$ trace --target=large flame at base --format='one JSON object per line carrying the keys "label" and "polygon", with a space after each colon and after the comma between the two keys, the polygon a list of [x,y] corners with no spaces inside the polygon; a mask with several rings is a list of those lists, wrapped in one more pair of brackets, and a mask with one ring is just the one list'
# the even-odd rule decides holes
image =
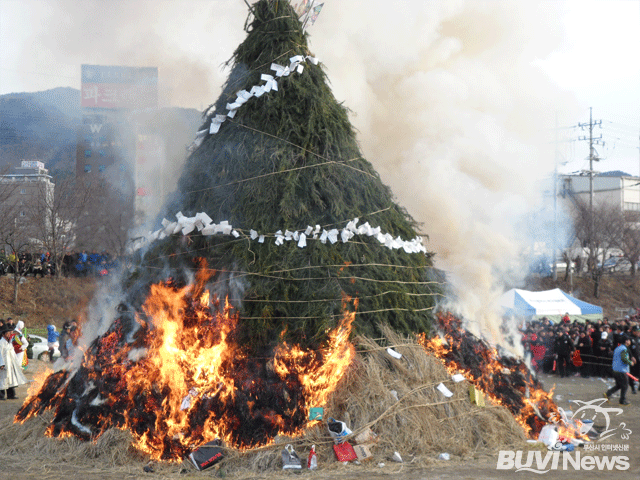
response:
{"label": "large flame at base", "polygon": [[442,360],[450,373],[462,373],[468,381],[480,390],[495,403],[504,406],[511,412],[530,438],[537,439],[540,430],[549,421],[560,417],[557,406],[553,401],[553,392],[546,392],[522,360],[502,355],[494,348],[470,334],[462,326],[462,321],[449,313],[440,313],[437,318],[442,336],[429,339],[424,335],[418,335],[418,341],[426,350]]}
{"label": "large flame at base", "polygon": [[239,319],[231,306],[210,305],[208,292],[202,288],[208,277],[201,273],[196,284],[180,288],[169,282],[153,285],[140,313],[131,321],[120,317],[106,333],[93,342],[84,354],[81,366],[73,371],[62,370],[49,375],[38,390],[29,397],[14,419],[20,422],[52,408],[56,414],[46,434],[56,437],[72,435],[86,440],[95,439],[110,428],[128,429],[134,437],[134,446],[158,460],[180,461],[197,445],[219,438],[228,445],[241,449],[270,444],[276,435],[298,435],[314,423],[308,420],[310,407],[322,405],[334,390],[353,359],[356,350],[348,340],[355,313],[346,313],[335,329],[328,333],[328,340],[321,350],[304,350],[296,346],[280,345],[270,357],[252,358],[232,340]]}

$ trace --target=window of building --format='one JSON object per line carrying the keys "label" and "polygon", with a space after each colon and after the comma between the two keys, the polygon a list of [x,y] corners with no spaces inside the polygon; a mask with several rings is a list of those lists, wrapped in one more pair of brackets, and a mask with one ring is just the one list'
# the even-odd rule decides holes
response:
{"label": "window of building", "polygon": [[20,217],[25,217],[26,215],[24,211],[20,211]]}
{"label": "window of building", "polygon": [[624,204],[624,210],[627,211],[640,211],[640,203],[626,202]]}
{"label": "window of building", "polygon": [[99,172],[104,172],[106,170],[106,166],[104,165],[99,165]]}
{"label": "window of building", "polygon": [[26,190],[25,188],[21,188],[20,190],[20,194],[26,194]]}
{"label": "window of building", "polygon": [[86,158],[92,157],[91,156],[92,151],[90,149],[86,149],[88,150],[85,150],[84,154]]}
{"label": "window of building", "polygon": [[91,171],[91,165],[87,164],[86,163],[84,169],[85,173],[90,173]]}

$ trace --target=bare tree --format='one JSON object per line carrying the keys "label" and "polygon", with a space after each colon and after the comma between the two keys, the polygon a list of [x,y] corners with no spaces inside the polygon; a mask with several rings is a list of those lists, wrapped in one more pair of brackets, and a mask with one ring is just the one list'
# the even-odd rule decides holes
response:
{"label": "bare tree", "polygon": [[588,256],[588,270],[592,272],[597,269],[599,264],[603,263],[610,251],[615,248],[621,248],[625,224],[623,215],[618,206],[608,203],[595,204],[592,212],[587,202],[576,199],[574,206],[574,225],[576,237],[587,250]]}
{"label": "bare tree", "polygon": [[588,257],[587,265],[594,281],[594,296],[598,298],[600,281],[604,272],[603,265],[610,251],[616,248],[621,248],[625,226],[624,217],[619,206],[611,203],[604,202],[594,205],[592,210],[587,202],[577,199],[574,203],[574,225],[576,236],[587,249]]}
{"label": "bare tree", "polygon": [[92,193],[91,198],[79,221],[78,228],[78,246],[87,251],[107,251],[116,255],[124,255],[129,238],[129,233],[133,225],[134,218],[133,207],[133,199],[131,194],[125,194],[105,180],[101,179],[92,185]]}
{"label": "bare tree", "polygon": [[3,233],[14,228],[15,219],[18,215],[19,202],[16,198],[16,194],[19,184],[9,177],[5,176],[8,171],[8,167],[4,167],[0,172],[0,232]]}
{"label": "bare tree", "polygon": [[55,180],[55,187],[52,191],[43,182],[39,187],[37,194],[33,196],[29,209],[29,215],[32,219],[35,236],[43,248],[51,254],[51,260],[54,264],[56,277],[60,277],[62,273],[62,264],[64,256],[75,244],[75,228],[78,220],[86,210],[92,193],[92,185],[84,183],[68,173],[59,173]]}
{"label": "bare tree", "polygon": [[622,243],[620,247],[626,259],[631,263],[630,272],[633,277],[636,273],[637,269],[637,265],[640,260],[640,217],[639,212],[625,212],[625,223],[623,232]]}
{"label": "bare tree", "polygon": [[0,246],[4,253],[8,253],[9,270],[13,273],[14,292],[13,301],[17,304],[20,280],[25,272],[26,265],[21,260],[21,254],[27,253],[33,239],[32,235],[31,226],[27,220],[25,209],[20,193],[20,183],[11,177],[5,176],[6,170],[0,178]]}

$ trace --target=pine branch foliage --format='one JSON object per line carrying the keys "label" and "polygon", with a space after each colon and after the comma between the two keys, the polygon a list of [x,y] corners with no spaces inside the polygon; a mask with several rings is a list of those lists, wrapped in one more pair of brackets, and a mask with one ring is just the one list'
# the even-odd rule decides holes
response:
{"label": "pine branch foliage", "polygon": [[[165,209],[169,220],[179,211],[188,217],[204,211],[216,222],[226,220],[247,235],[250,229],[267,233],[285,229],[303,231],[308,226],[341,229],[354,218],[407,240],[417,237],[417,223],[394,200],[392,193],[360,151],[347,109],[334,98],[321,64],[306,63],[303,72],[277,78],[278,90],[251,99],[238,110],[235,118],[224,121],[218,133],[208,136],[189,157],[179,183],[179,196]],[[343,310],[343,295],[359,299],[356,332],[379,337],[383,323],[404,334],[430,329],[433,308],[442,290],[433,279],[431,255],[409,254],[382,246],[374,237],[358,236],[345,243],[325,244],[309,238],[305,249],[292,240],[278,247],[270,237],[263,243],[225,236],[203,236],[195,232],[186,239],[179,234],[157,242],[142,260],[142,267],[159,273],[165,267],[193,266],[195,257],[204,257],[215,272],[212,291],[229,295],[230,302],[240,310],[244,340],[260,348],[279,340],[281,336],[306,345],[319,345],[327,329],[335,326]],[[290,57],[311,55],[303,28],[288,0],[260,0],[254,3],[246,25],[247,37],[233,54],[231,72],[219,98],[206,112],[202,129],[208,129],[212,115],[226,114],[225,104],[235,101],[237,92],[261,84],[261,74],[273,74],[271,63],[288,64]]]}

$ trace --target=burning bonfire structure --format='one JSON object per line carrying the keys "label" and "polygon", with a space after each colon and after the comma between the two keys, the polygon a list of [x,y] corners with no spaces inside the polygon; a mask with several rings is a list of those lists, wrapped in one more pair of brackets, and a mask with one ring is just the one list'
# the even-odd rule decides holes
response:
{"label": "burning bonfire structure", "polygon": [[497,357],[483,343],[466,334],[453,317],[440,317],[445,341],[430,338],[436,302],[442,291],[414,220],[396,202],[369,162],[362,157],[346,109],[334,99],[321,66],[307,45],[307,36],[293,7],[286,1],[260,0],[251,6],[246,39],[234,52],[232,70],[219,99],[207,110],[173,199],[165,206],[165,219],[138,254],[136,265],[122,280],[123,297],[116,310],[99,314],[100,334],[87,340],[81,358],[41,379],[17,415],[20,422],[50,410],[54,415],[46,434],[55,437],[74,436],[90,441],[112,427],[131,431],[135,447],[157,460],[180,461],[198,445],[217,439],[240,451],[272,443],[277,435],[296,436],[319,423],[309,419],[310,407],[325,405],[354,361],[355,350],[349,338],[352,333],[377,338],[384,327],[409,337],[421,331],[420,344],[444,361],[451,372],[461,372],[495,401],[506,406],[530,435],[538,433],[555,406],[521,362]]}

